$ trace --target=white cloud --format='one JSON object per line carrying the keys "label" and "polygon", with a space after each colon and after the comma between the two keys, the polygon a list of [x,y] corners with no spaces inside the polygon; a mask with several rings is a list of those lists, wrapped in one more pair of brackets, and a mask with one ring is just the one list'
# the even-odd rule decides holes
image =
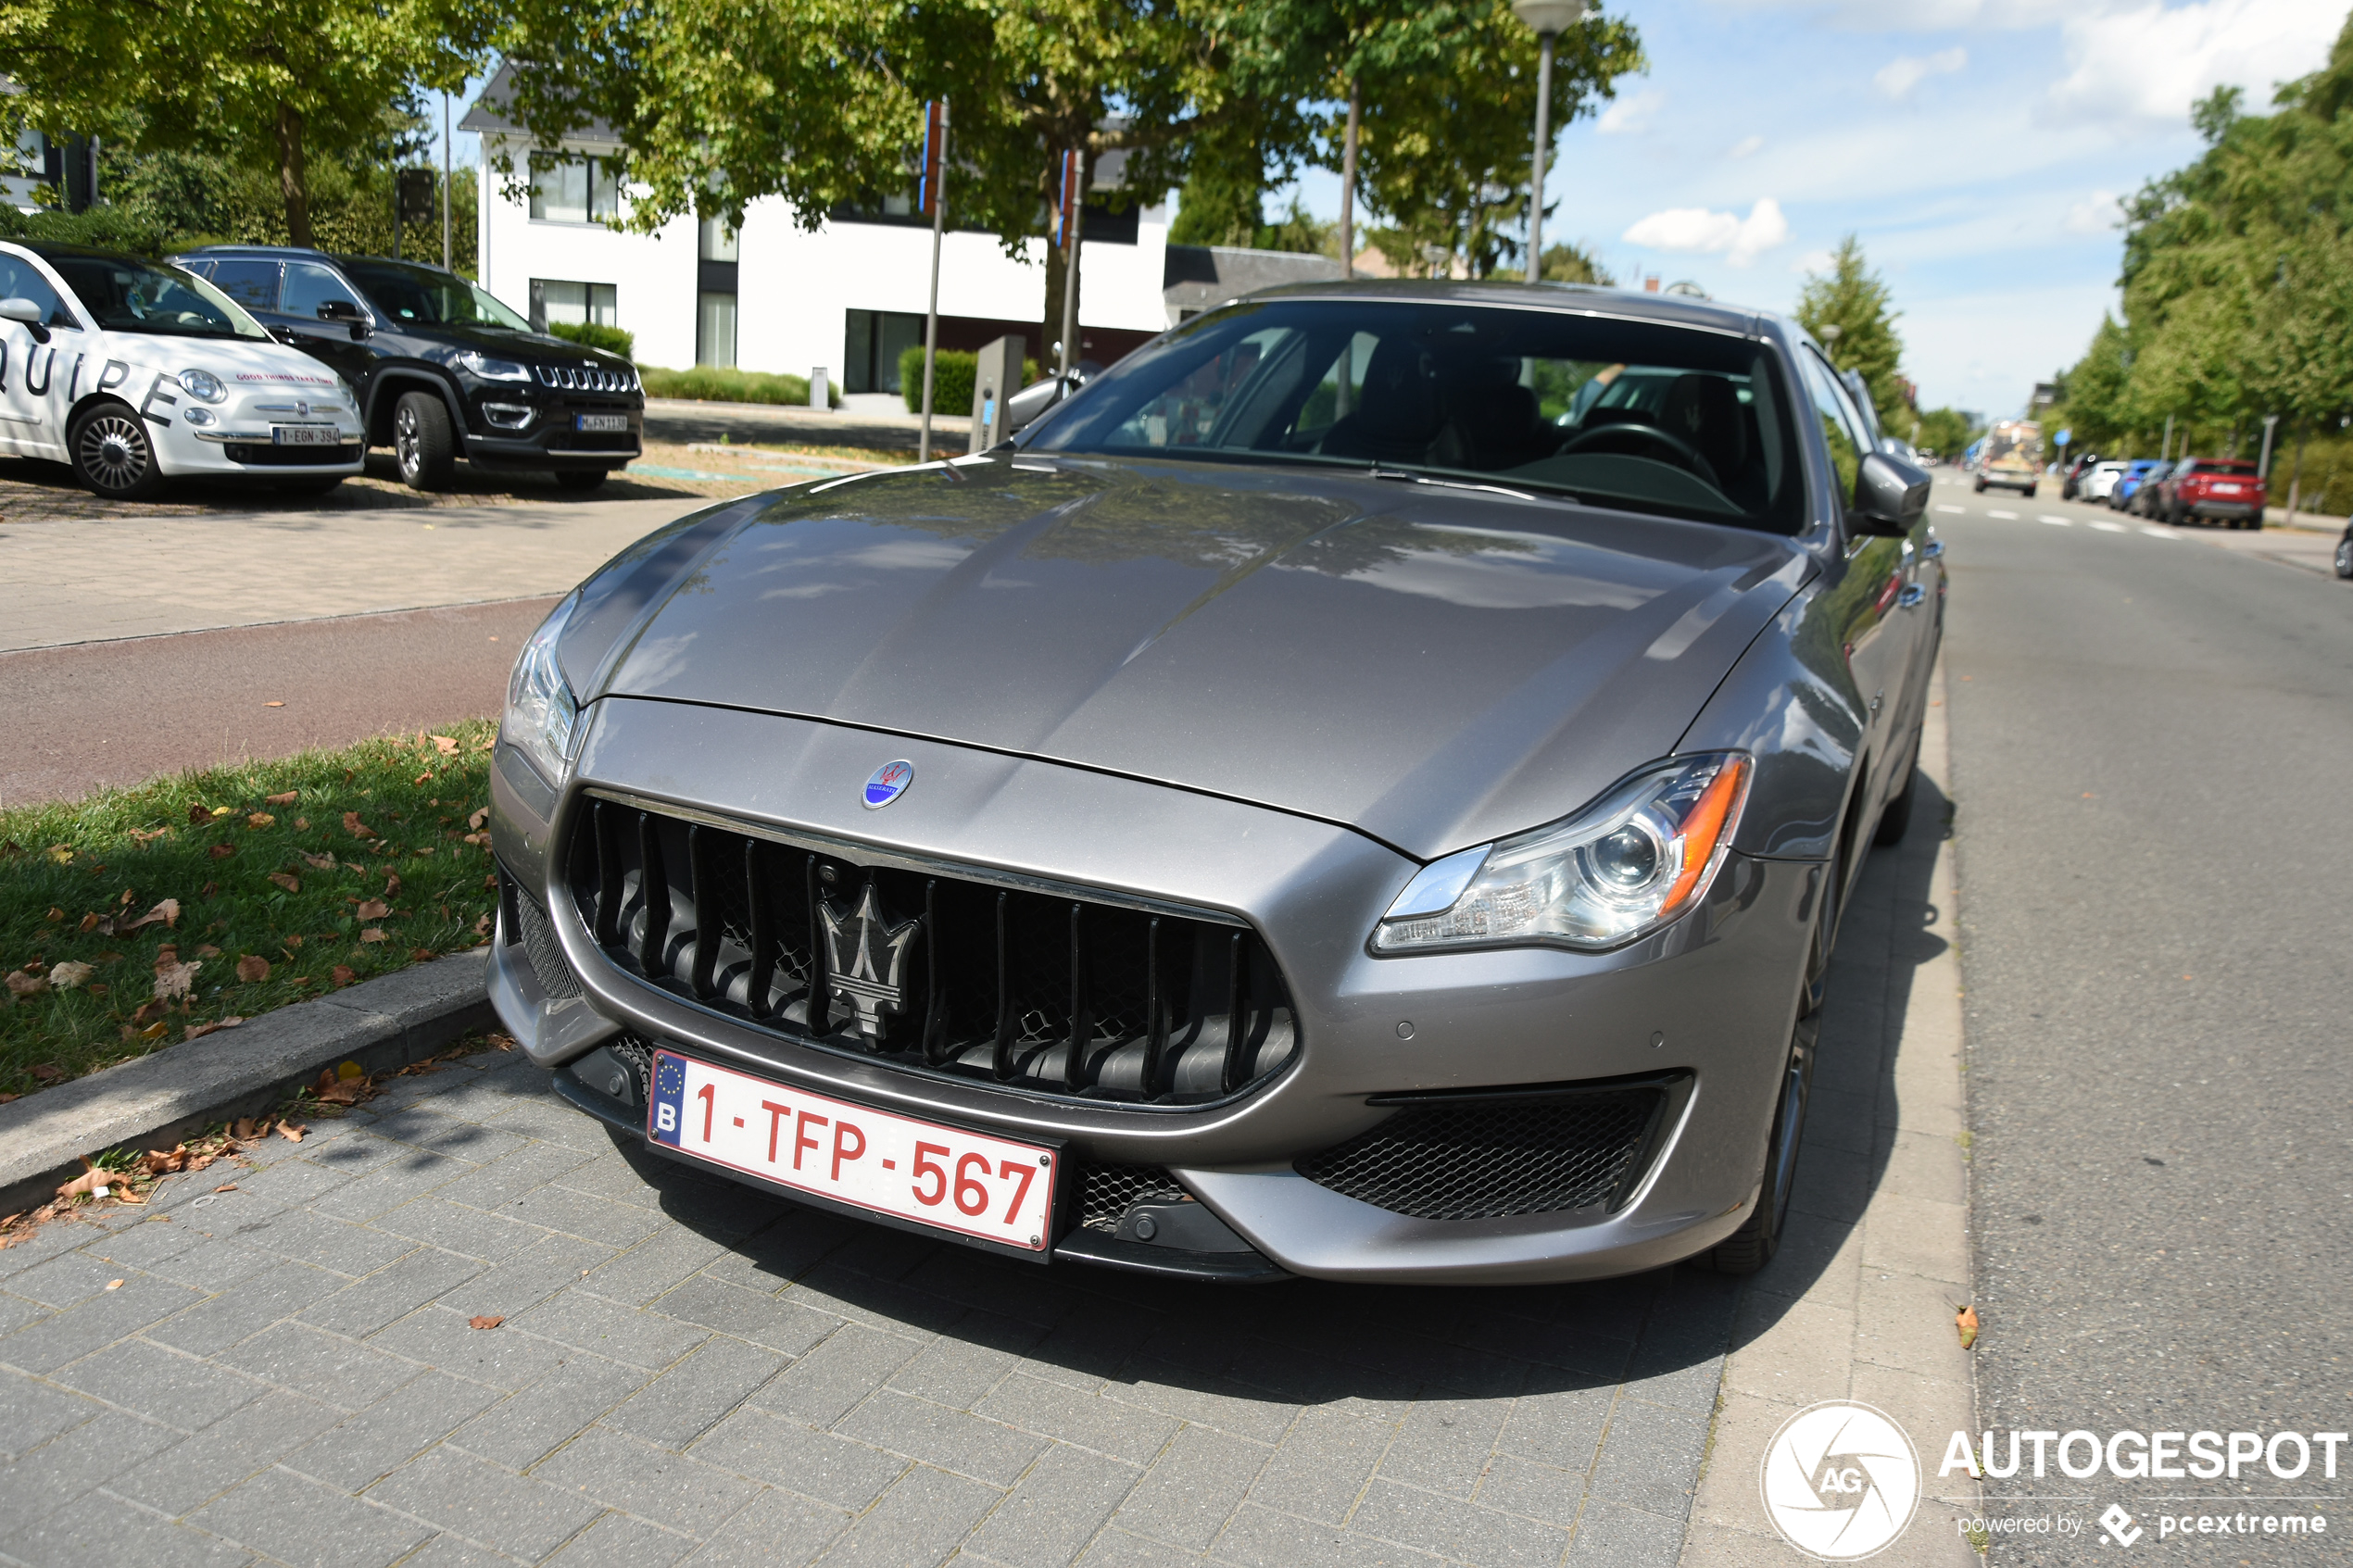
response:
{"label": "white cloud", "polygon": [[2090,235],[2108,233],[2121,226],[2123,212],[2118,197],[2111,192],[2095,191],[2087,198],[2072,204],[2063,225],[2069,233]]}
{"label": "white cloud", "polygon": [[1674,208],[1650,214],[1634,223],[1622,236],[1625,242],[1655,249],[1692,254],[1723,254],[1734,267],[1745,267],[1763,252],[1786,241],[1790,228],[1776,199],[1761,196],[1744,220],[1732,211],[1717,212],[1702,207]]}
{"label": "white cloud", "polygon": [[1829,271],[1835,265],[1835,254],[1829,249],[1817,249],[1804,254],[1792,266],[1792,272],[1802,274],[1812,274]]}
{"label": "white cloud", "polygon": [[2197,0],[2170,8],[2156,3],[2096,10],[2069,19],[2062,28],[2070,73],[2051,89],[2045,115],[2058,123],[2183,122],[2193,103],[2221,84],[2246,88],[2250,110],[2267,109],[2273,83],[2306,74],[2324,60],[2339,22],[2334,8],[2312,0]]}
{"label": "white cloud", "polygon": [[1764,138],[1757,134],[1750,134],[1730,148],[1727,156],[1735,160],[1746,158],[1761,149],[1765,144]]}
{"label": "white cloud", "polygon": [[1652,90],[1616,99],[1599,117],[1596,129],[1605,134],[1634,133],[1646,130],[1651,120],[1667,103],[1665,92]]}
{"label": "white cloud", "polygon": [[1898,100],[1905,98],[1923,81],[1931,76],[1957,72],[1968,64],[1966,48],[1955,46],[1925,56],[1900,56],[1875,74],[1874,82],[1888,98]]}

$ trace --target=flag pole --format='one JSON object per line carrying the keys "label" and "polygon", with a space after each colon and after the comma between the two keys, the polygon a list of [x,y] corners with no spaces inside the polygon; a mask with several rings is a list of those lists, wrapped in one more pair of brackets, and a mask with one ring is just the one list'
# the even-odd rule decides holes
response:
{"label": "flag pole", "polygon": [[933,220],[933,243],[929,302],[927,310],[919,461],[930,461],[938,319],[938,294],[944,220],[947,139],[949,118],[948,101],[943,98],[929,107],[926,141],[928,144],[925,175]]}

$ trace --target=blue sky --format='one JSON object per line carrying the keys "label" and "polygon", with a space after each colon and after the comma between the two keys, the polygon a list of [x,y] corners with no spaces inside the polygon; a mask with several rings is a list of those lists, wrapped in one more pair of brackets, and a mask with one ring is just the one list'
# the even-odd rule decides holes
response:
{"label": "blue sky", "polygon": [[[1907,367],[1926,403],[2002,413],[2022,407],[2034,381],[2076,359],[2114,295],[2120,253],[2115,199],[2197,156],[2187,108],[2220,82],[2246,86],[2250,107],[2268,106],[2273,83],[2317,69],[2345,17],[2342,0],[1667,0],[1611,1],[1640,28],[1652,69],[1622,83],[1616,106],[1567,130],[1548,184],[1547,236],[1587,243],[1621,281],[1648,273],[1696,282],[1717,298],[1782,310],[1793,307],[1806,272],[1851,231],[1894,290]],[[1310,209],[1337,216],[1338,179],[1311,172],[1301,187]]]}

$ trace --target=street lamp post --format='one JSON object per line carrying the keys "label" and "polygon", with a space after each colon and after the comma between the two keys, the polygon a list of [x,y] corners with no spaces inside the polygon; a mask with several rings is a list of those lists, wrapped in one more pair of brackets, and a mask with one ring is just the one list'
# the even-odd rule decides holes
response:
{"label": "street lamp post", "polygon": [[1541,51],[1535,129],[1526,280],[1531,283],[1541,279],[1542,264],[1541,230],[1552,76],[1556,35],[1579,22],[1587,9],[1586,0],[1513,0],[1513,14],[1539,35]]}

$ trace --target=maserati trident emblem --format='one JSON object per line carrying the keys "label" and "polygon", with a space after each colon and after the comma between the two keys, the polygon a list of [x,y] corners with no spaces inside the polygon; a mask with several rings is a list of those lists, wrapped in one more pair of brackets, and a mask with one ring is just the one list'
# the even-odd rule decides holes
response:
{"label": "maserati trident emblem", "polygon": [[913,772],[912,762],[904,759],[886,763],[875,771],[863,786],[862,802],[868,809],[878,809],[890,804],[903,795],[912,783]]}
{"label": "maserati trident emblem", "polygon": [[853,910],[847,916],[839,915],[829,900],[820,900],[819,911],[827,945],[827,972],[831,995],[851,1007],[859,1032],[871,1046],[880,1042],[887,1018],[900,1012],[903,1003],[903,975],[909,950],[922,925],[918,919],[890,928],[878,906],[871,881],[864,887]]}

